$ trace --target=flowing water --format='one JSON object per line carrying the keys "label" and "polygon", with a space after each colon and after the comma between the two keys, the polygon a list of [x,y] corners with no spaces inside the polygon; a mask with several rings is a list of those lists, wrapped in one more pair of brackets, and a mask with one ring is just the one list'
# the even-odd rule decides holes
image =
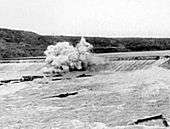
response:
{"label": "flowing water", "polygon": [[[96,66],[97,72],[87,73],[95,76],[84,78],[58,81],[54,82],[43,79],[17,84],[7,84],[0,87],[0,92],[2,92],[0,102],[0,128],[24,128],[67,129],[149,129],[160,129],[164,127],[160,121],[153,121],[136,126],[127,126],[129,122],[131,122],[136,119],[161,113],[166,117],[168,122],[170,122],[170,80],[169,82],[170,74],[170,70],[164,68],[160,66],[168,61],[168,58],[164,58],[159,60],[129,60],[111,61],[109,64]],[[17,78],[23,75],[34,75],[40,74],[39,70],[44,66],[44,63],[12,63],[0,64],[0,79]],[[72,96],[62,99],[55,98],[46,100],[41,98],[67,92],[72,92],[77,91],[79,95]]]}

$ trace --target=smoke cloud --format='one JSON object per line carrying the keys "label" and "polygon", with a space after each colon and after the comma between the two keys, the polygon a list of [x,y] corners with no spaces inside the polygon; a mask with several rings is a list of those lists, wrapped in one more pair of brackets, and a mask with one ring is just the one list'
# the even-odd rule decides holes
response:
{"label": "smoke cloud", "polygon": [[75,47],[71,44],[68,42],[59,42],[54,45],[51,45],[47,47],[47,50],[43,53],[47,56],[46,57],[45,61],[47,65],[43,69],[43,73],[47,73],[52,74],[69,72],[70,71],[74,71],[87,70],[89,67],[98,63],[102,63],[102,60],[101,60],[93,55],[91,52],[91,51],[93,48],[93,46],[85,40],[86,39],[82,37],[80,41]]}

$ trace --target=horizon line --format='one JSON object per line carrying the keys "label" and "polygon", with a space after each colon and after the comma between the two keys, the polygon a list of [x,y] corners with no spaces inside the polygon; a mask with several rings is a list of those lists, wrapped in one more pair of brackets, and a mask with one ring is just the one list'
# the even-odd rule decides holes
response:
{"label": "horizon line", "polygon": [[91,37],[96,38],[94,37],[99,38],[137,38],[152,39],[169,39],[170,37],[165,37],[159,36],[161,37],[154,36],[156,37],[152,36],[108,36],[110,35],[106,36],[92,35],[85,35],[71,34],[42,34],[41,32],[33,31],[35,30],[21,29],[14,28],[10,27],[12,28],[8,27],[0,27],[0,29],[3,29],[17,31],[22,31],[35,33],[42,36],[61,36],[65,37],[63,36],[70,37],[82,37],[89,38]]}

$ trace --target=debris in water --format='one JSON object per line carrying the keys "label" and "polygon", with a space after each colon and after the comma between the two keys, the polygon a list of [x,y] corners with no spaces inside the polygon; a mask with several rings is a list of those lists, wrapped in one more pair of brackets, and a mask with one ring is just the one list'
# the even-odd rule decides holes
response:
{"label": "debris in water", "polygon": [[57,97],[60,98],[64,98],[69,96],[78,94],[78,92],[74,92],[70,93],[66,93],[52,96],[46,97],[44,98],[53,98]]}
{"label": "debris in water", "polygon": [[129,123],[129,125],[134,125],[145,122],[153,120],[156,120],[161,119],[163,123],[163,124],[165,127],[169,127],[168,123],[165,118],[164,118],[162,114],[159,115],[151,116],[144,118],[136,120],[135,122]]}
{"label": "debris in water", "polygon": [[11,82],[16,83],[28,81],[33,81],[33,80],[38,78],[42,78],[45,76],[22,76],[21,78],[17,79],[1,80],[0,83],[4,84],[2,83],[10,83]]}
{"label": "debris in water", "polygon": [[52,81],[65,80],[70,80],[72,78],[53,78]]}
{"label": "debris in water", "polygon": [[80,75],[78,75],[77,78],[87,77],[91,77],[93,75],[82,74]]}
{"label": "debris in water", "polygon": [[39,78],[43,78],[45,76],[22,76],[20,80],[22,82],[29,81],[33,81],[35,79]]}
{"label": "debris in water", "polygon": [[19,81],[21,79],[11,79],[7,80],[1,80],[0,82],[3,83],[8,83],[16,81]]}

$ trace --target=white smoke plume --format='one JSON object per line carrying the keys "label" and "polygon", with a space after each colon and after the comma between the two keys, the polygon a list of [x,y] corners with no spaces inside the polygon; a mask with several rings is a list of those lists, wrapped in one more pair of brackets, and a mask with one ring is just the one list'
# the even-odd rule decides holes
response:
{"label": "white smoke plume", "polygon": [[43,70],[44,73],[54,74],[57,73],[62,73],[72,71],[81,70],[85,70],[91,65],[96,62],[91,61],[93,60],[93,55],[91,52],[91,51],[93,47],[90,43],[86,42],[85,38],[82,37],[80,41],[75,47],[68,42],[59,42],[54,45],[52,45],[48,46],[46,51],[44,52],[46,56],[46,57],[45,61],[47,65],[46,66]]}

